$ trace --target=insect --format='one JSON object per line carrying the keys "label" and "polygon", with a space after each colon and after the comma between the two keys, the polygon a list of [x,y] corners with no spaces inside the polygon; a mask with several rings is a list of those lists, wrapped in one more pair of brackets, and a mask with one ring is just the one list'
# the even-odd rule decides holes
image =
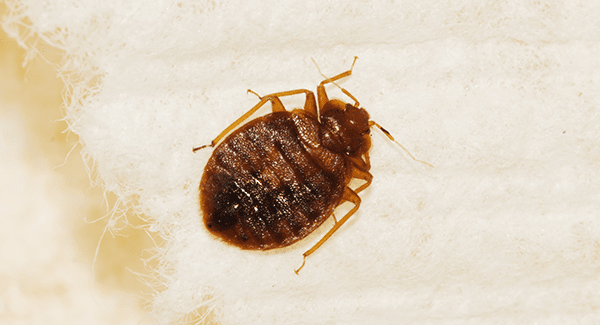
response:
{"label": "insect", "polygon": [[[371,184],[373,177],[370,171],[369,149],[371,145],[370,128],[376,126],[391,140],[397,143],[412,157],[385,129],[375,122],[369,120],[369,114],[347,90],[340,88],[355,104],[349,104],[337,99],[329,100],[324,85],[351,75],[356,56],[350,70],[324,80],[318,85],[316,101],[313,92],[305,89],[293,90],[275,93],[262,97],[252,91],[261,101],[225,129],[209,145],[193,148],[194,152],[206,147],[216,147],[205,168],[200,184],[200,201],[206,228],[227,243],[249,250],[266,250],[288,246],[306,237],[332,215],[335,208],[346,201],[354,205],[339,221],[334,217],[335,224],[314,246],[304,253],[302,265],[296,270],[297,274],[305,265],[306,259],[327,241],[359,208],[362,199],[357,195]],[[286,110],[279,97],[304,94],[306,98],[303,109]],[[272,112],[238,127],[267,102],[271,102]],[[359,179],[365,182],[354,190],[348,186],[352,179]]]}

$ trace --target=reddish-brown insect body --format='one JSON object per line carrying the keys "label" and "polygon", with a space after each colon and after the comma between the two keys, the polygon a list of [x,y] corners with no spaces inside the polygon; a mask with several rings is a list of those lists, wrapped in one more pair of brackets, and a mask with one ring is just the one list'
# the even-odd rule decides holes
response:
{"label": "reddish-brown insect body", "polygon": [[[322,224],[332,213],[341,200],[346,186],[352,177],[353,165],[345,156],[358,157],[369,147],[368,134],[369,130],[367,113],[348,104],[346,108],[331,107],[330,111],[322,113],[321,118],[327,124],[319,124],[318,119],[302,111],[272,113],[249,122],[229,136],[215,150],[207,165],[200,185],[201,201],[205,224],[209,231],[230,243],[245,249],[258,249],[263,250],[287,246],[305,237]],[[350,126],[347,120],[349,115],[357,119]]]}
{"label": "reddish-brown insect body", "polygon": [[[337,100],[329,100],[324,88],[325,84],[350,75],[351,70],[323,81],[317,88],[318,109],[313,92],[303,89],[277,93],[262,97],[259,103],[220,134],[209,146],[213,146],[228,135],[215,149],[206,166],[200,185],[200,200],[206,226],[209,231],[223,240],[243,249],[262,250],[285,247],[303,239],[330,217],[337,206],[346,201],[353,203],[354,207],[330,229],[328,233],[308,251],[304,253],[304,259],[321,246],[359,207],[361,200],[357,193],[369,186],[372,179],[368,153],[371,144],[370,127],[379,125],[370,120],[367,111],[359,107],[358,101],[344,89],[341,90],[355,101],[354,105]],[[306,97],[304,109],[286,110],[278,97],[305,93]],[[273,106],[272,113],[252,120],[233,131],[269,100]],[[353,191],[348,185],[354,177],[366,182]],[[392,139],[391,135],[382,129]]]}

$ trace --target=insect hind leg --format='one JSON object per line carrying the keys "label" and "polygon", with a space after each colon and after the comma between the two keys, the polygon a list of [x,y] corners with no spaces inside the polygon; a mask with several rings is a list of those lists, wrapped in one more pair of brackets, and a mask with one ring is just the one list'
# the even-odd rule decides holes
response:
{"label": "insect hind leg", "polygon": [[361,200],[357,193],[348,187],[346,187],[341,201],[348,201],[354,204],[354,207],[342,218],[338,222],[337,219],[333,227],[311,248],[303,254],[303,262],[301,266],[294,272],[299,275],[299,271],[303,268],[305,264],[306,258],[316,251],[319,248],[346,222],[359,208]]}

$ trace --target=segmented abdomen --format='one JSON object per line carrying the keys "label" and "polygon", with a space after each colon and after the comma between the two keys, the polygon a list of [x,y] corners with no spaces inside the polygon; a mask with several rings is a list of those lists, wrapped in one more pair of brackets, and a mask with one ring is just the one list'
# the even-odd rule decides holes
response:
{"label": "segmented abdomen", "polygon": [[327,172],[319,166],[303,145],[293,120],[291,112],[277,112],[257,119],[245,125],[230,135],[215,150],[208,163],[200,184],[200,199],[207,229],[227,242],[245,249],[269,249],[287,246],[305,237],[324,222],[341,200],[346,183],[345,178],[346,172],[344,163],[334,172]]}

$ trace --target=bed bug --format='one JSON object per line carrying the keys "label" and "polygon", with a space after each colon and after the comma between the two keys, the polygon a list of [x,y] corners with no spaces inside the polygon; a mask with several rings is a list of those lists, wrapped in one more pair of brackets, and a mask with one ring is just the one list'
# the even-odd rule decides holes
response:
{"label": "bed bug", "polygon": [[[302,265],[295,272],[299,272],[305,264],[306,258],[320,247],[360,208],[361,200],[358,194],[371,184],[373,177],[370,171],[369,149],[371,145],[370,128],[376,125],[390,140],[395,141],[388,131],[375,122],[369,120],[369,114],[349,92],[340,88],[355,104],[350,104],[337,99],[329,100],[324,85],[351,75],[356,56],[350,70],[324,80],[318,85],[316,101],[313,92],[306,89],[291,90],[275,93],[262,97],[252,91],[260,100],[255,106],[225,129],[209,145],[193,148],[194,152],[206,147],[216,147],[205,168],[200,184],[200,200],[205,226],[210,232],[228,243],[243,249],[254,250],[265,250],[286,247],[306,237],[332,215],[335,208],[346,201],[354,205],[340,220],[334,218],[335,224],[314,246],[304,253]],[[304,94],[306,98],[303,109],[286,110],[279,97]],[[241,125],[253,114],[267,102],[271,102],[272,112]],[[365,181],[357,189],[351,189],[348,185],[353,178]]]}

